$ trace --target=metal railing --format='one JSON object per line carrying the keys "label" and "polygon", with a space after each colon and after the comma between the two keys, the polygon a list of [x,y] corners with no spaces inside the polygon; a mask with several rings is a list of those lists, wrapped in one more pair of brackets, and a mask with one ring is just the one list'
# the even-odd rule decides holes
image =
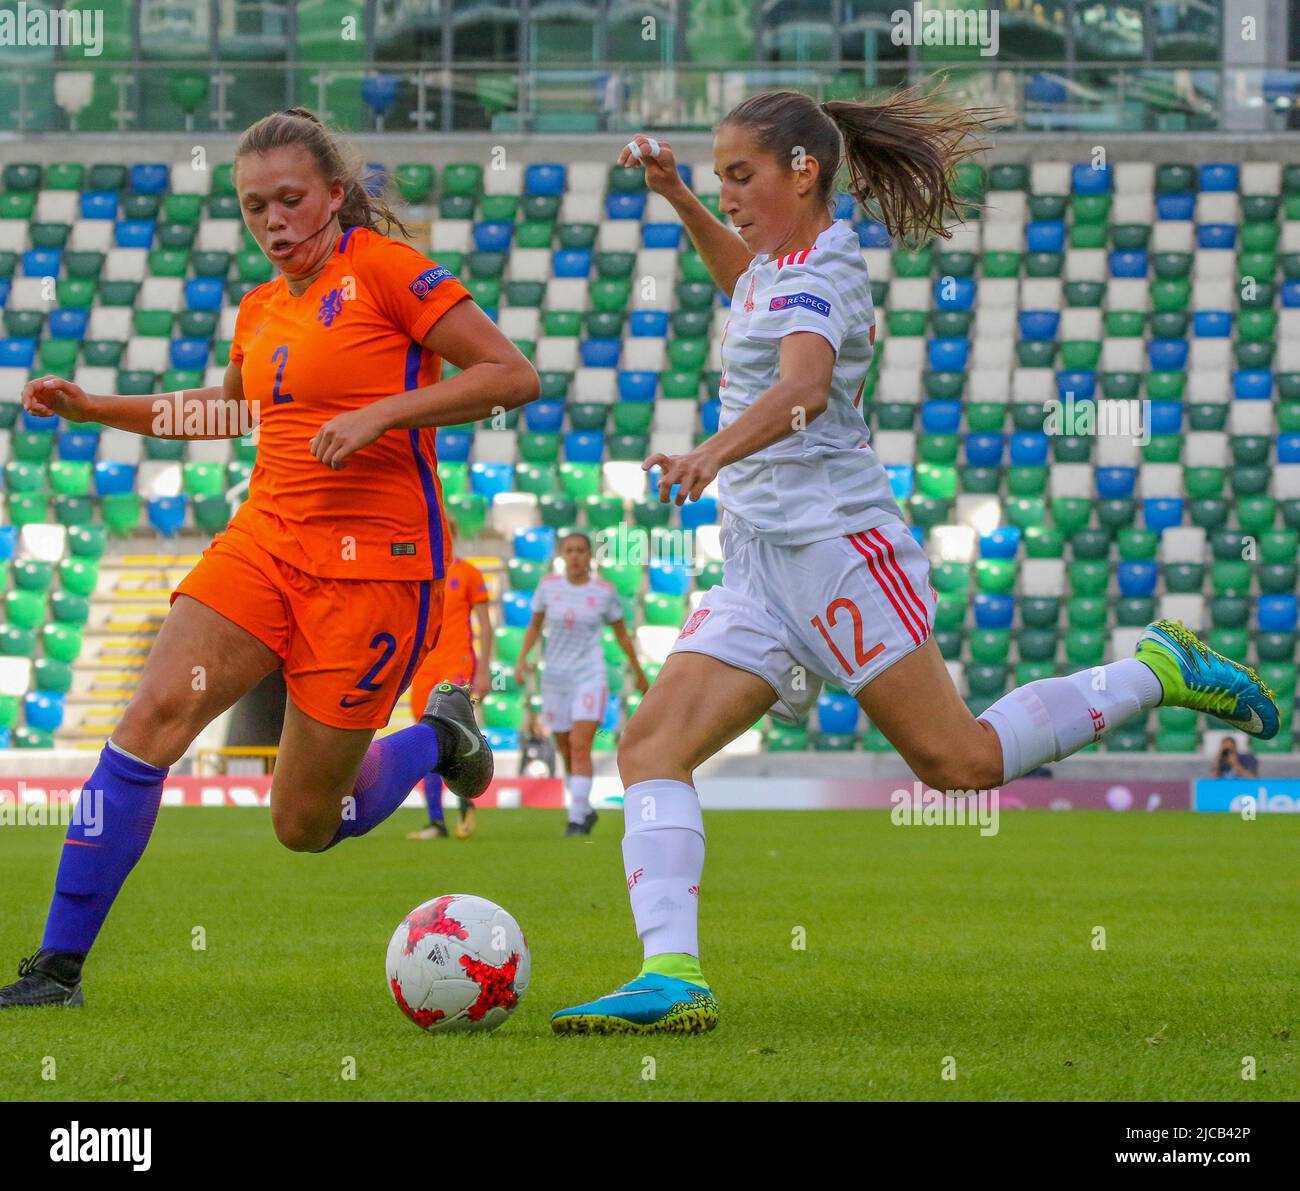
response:
{"label": "metal railing", "polygon": [[423,63],[391,63],[379,72],[336,62],[297,63],[269,62],[177,62],[85,66],[9,61],[0,72],[0,133],[238,131],[268,112],[297,103],[307,104],[346,131],[557,133],[622,132],[642,128],[707,131],[744,97],[765,89],[789,86],[822,101],[879,95],[901,85],[925,80],[959,103],[1000,108],[1007,114],[1002,130],[1035,132],[1300,131],[1300,62],[1279,70],[1196,63],[1131,66],[1048,63],[926,63],[921,73],[905,65],[878,64],[851,70],[825,65],[781,66],[552,66],[511,71],[498,63],[470,63],[443,70]]}

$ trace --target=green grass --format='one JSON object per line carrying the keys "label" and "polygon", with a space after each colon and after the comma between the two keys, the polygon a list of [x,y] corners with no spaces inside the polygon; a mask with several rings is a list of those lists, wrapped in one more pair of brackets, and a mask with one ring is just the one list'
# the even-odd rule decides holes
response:
{"label": "green grass", "polygon": [[[87,968],[87,1009],[0,1013],[0,1099],[820,1099],[1295,1099],[1300,1093],[1300,1031],[1294,994],[1300,819],[1129,813],[1006,813],[996,838],[961,828],[892,827],[886,812],[735,812],[711,814],[701,913],[705,968],[721,1004],[722,1024],[712,1035],[681,1038],[555,1038],[547,1021],[554,1009],[606,992],[636,974],[640,958],[622,877],[619,815],[605,813],[591,840],[564,839],[558,812],[485,811],[473,841],[406,842],[420,816],[404,810],[373,834],[324,856],[292,855],[275,844],[267,815],[256,810],[165,810],[149,849],[110,918]],[[533,983],[514,1018],[493,1035],[424,1035],[397,1010],[385,986],[384,952],[392,930],[413,906],[442,892],[472,892],[502,903],[519,919],[533,946]],[[0,828],[0,960],[7,971],[39,941],[62,830]],[[1255,1056],[1257,1079],[1241,1079],[1243,1056]],[[956,1059],[956,1080],[940,1078],[945,1056]],[[345,1056],[356,1059],[356,1080],[341,1079]],[[207,951],[192,949],[193,928],[206,931]],[[42,1080],[45,1056],[55,1059],[57,1079]],[[806,951],[791,948],[795,927],[806,931]],[[1106,929],[1106,950],[1091,946],[1096,926]]]}

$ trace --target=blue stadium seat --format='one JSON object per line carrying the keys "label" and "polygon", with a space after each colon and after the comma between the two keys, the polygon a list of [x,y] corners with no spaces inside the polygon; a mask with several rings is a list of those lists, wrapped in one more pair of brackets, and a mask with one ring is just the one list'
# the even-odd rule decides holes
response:
{"label": "blue stadium seat", "polygon": [[915,468],[910,465],[890,465],[885,467],[893,495],[900,502],[909,499],[913,491],[915,479]]}
{"label": "blue stadium seat", "polygon": [[84,339],[90,311],[83,309],[60,309],[52,310],[47,321],[47,328],[51,337],[61,339]]}
{"label": "blue stadium seat", "polygon": [[512,491],[514,487],[514,470],[513,465],[502,463],[476,462],[470,465],[470,479],[472,491],[485,497],[490,501],[500,494]]}
{"label": "blue stadium seat", "polygon": [[177,338],[171,342],[171,366],[176,369],[197,370],[206,368],[211,346],[210,340],[197,338]]}
{"label": "blue stadium seat", "polygon": [[857,204],[852,194],[840,190],[835,196],[834,219],[839,220],[852,220],[856,212]]}
{"label": "blue stadium seat", "polygon": [[473,434],[468,431],[441,428],[436,431],[435,440],[436,455],[439,460],[449,462],[468,462],[472,448]]}
{"label": "blue stadium seat", "polygon": [[519,729],[485,728],[483,733],[494,752],[516,750],[520,747],[520,734]]}
{"label": "blue stadium seat", "polygon": [[647,402],[654,401],[658,379],[657,374],[651,371],[623,370],[618,373],[618,392],[621,401]]}
{"label": "blue stadium seat", "polygon": [[614,338],[592,338],[581,341],[580,351],[583,368],[617,368],[621,349],[621,340]]}
{"label": "blue stadium seat", "polygon": [[1014,598],[1010,595],[986,593],[982,592],[976,594],[972,602],[976,627],[980,629],[1008,629],[1012,626],[1015,604]]}
{"label": "blue stadium seat", "polygon": [[187,281],[185,287],[185,300],[187,309],[193,311],[221,311],[224,301],[224,281],[219,277],[195,277]]}
{"label": "blue stadium seat", "polygon": [[1300,433],[1285,433],[1279,435],[1277,441],[1277,464],[1289,464],[1300,463]]}
{"label": "blue stadium seat", "polygon": [[125,220],[116,222],[115,231],[115,245],[119,248],[151,248],[154,236],[154,222],[146,220]]}
{"label": "blue stadium seat", "polygon": [[56,415],[45,417],[38,416],[24,409],[21,419],[21,426],[25,431],[55,433],[59,430],[61,419]]}
{"label": "blue stadium seat", "polygon": [[30,727],[48,732],[55,732],[62,726],[64,718],[64,698],[62,694],[55,692],[29,691],[24,697],[24,714],[26,724]]}
{"label": "blue stadium seat", "polygon": [[58,249],[31,249],[23,253],[23,274],[28,277],[57,277],[61,270],[62,251]]}
{"label": "blue stadium seat", "polygon": [[515,529],[513,547],[515,557],[530,561],[545,562],[551,557],[555,549],[555,530],[548,526]]}
{"label": "blue stadium seat", "polygon": [[531,618],[531,609],[533,593],[525,591],[515,591],[511,590],[501,593],[504,620],[506,627],[519,628],[526,628]]}
{"label": "blue stadium seat", "polygon": [[373,73],[362,78],[360,89],[362,100],[375,116],[384,117],[397,102],[400,76],[389,73]]}
{"label": "blue stadium seat", "polygon": [[1203,192],[1236,192],[1239,188],[1239,166],[1234,163],[1205,163],[1200,166],[1199,188]]}
{"label": "blue stadium seat", "polygon": [[626,193],[611,191],[606,195],[606,218],[610,220],[635,220],[639,221],[643,219],[646,202],[646,194],[642,192]]}
{"label": "blue stadium seat", "polygon": [[1195,336],[1199,338],[1231,338],[1233,325],[1232,312],[1224,310],[1198,310],[1193,313],[1193,328]]}
{"label": "blue stadium seat", "polygon": [[1137,478],[1137,469],[1133,467],[1117,467],[1098,467],[1094,473],[1098,498],[1103,499],[1126,499],[1133,496]]}
{"label": "blue stadium seat", "polygon": [[1143,514],[1146,527],[1158,533],[1162,533],[1164,529],[1180,525],[1183,521],[1184,503],[1183,498],[1148,498],[1143,500]]}
{"label": "blue stadium seat", "polygon": [[146,162],[133,164],[130,170],[131,190],[138,194],[153,194],[160,195],[166,192],[170,176],[170,167],[164,162]]}
{"label": "blue stadium seat", "polygon": [[821,694],[817,700],[817,717],[819,730],[823,733],[847,734],[856,732],[860,709],[854,698],[846,693],[840,694]]}
{"label": "blue stadium seat", "polygon": [[865,220],[855,225],[861,248],[874,248],[887,249],[891,247],[891,240],[886,226],[879,221]]}
{"label": "blue stadium seat", "polygon": [[718,501],[712,496],[701,496],[697,501],[689,501],[680,509],[680,522],[683,529],[694,530],[703,525],[709,525],[718,523]]}
{"label": "blue stadium seat", "polygon": [[1019,432],[1011,435],[1010,452],[1010,462],[1012,466],[1043,466],[1047,464],[1049,451],[1049,437],[1041,431]]}
{"label": "blue stadium seat", "polygon": [[562,196],[567,188],[567,178],[566,167],[559,163],[534,163],[527,166],[525,172],[525,193],[529,195],[552,196]]}
{"label": "blue stadium seat", "polygon": [[562,249],[554,252],[552,260],[552,270],[555,278],[587,278],[591,272],[592,254],[590,249]]}
{"label": "blue stadium seat", "polygon": [[1196,196],[1191,193],[1165,193],[1156,195],[1157,218],[1161,220],[1178,221],[1190,221],[1194,215]]}
{"label": "blue stadium seat", "polygon": [[1038,220],[1029,222],[1026,226],[1026,243],[1028,251],[1036,253],[1063,253],[1066,243],[1066,227],[1063,220]]}
{"label": "blue stadium seat", "polygon": [[1146,560],[1127,560],[1118,562],[1117,578],[1120,594],[1125,598],[1145,598],[1155,595],[1159,570],[1157,563]]}
{"label": "blue stadium seat", "polygon": [[1021,529],[1015,526],[1001,526],[989,533],[980,536],[980,557],[992,559],[1013,559],[1017,555],[1021,539]]}
{"label": "blue stadium seat", "polygon": [[1081,195],[1109,194],[1113,189],[1113,174],[1108,164],[1095,169],[1091,163],[1074,164],[1071,172],[1073,193]]}
{"label": "blue stadium seat", "polygon": [[116,220],[118,200],[116,192],[108,191],[88,191],[81,194],[80,203],[80,218],[87,220]]}
{"label": "blue stadium seat", "polygon": [[683,596],[691,590],[692,581],[689,569],[685,564],[658,559],[649,564],[649,575],[651,591],[661,594]]}
{"label": "blue stadium seat", "polygon": [[700,408],[701,423],[704,431],[711,435],[718,432],[721,412],[721,401],[715,398],[703,403]]}
{"label": "blue stadium seat", "polygon": [[1188,341],[1183,338],[1153,338],[1148,343],[1148,357],[1152,371],[1182,371],[1186,369],[1189,347]]}
{"label": "blue stadium seat", "polygon": [[1283,282],[1281,290],[1281,299],[1283,307],[1292,308],[1300,307],[1300,280],[1290,280]]}
{"label": "blue stadium seat", "polygon": [[1197,226],[1197,247],[1203,249],[1215,249],[1226,250],[1234,248],[1236,243],[1236,225],[1221,223],[1202,223]]}
{"label": "blue stadium seat", "polygon": [[967,368],[970,346],[968,338],[944,337],[930,340],[928,344],[928,356],[931,369],[939,371],[963,371]]}
{"label": "blue stadium seat", "polygon": [[1260,632],[1294,632],[1297,628],[1297,599],[1295,595],[1261,595],[1258,601],[1258,623]]}
{"label": "blue stadium seat", "polygon": [[530,433],[558,433],[562,428],[565,410],[564,401],[557,399],[545,399],[530,403],[524,408],[525,424]]}
{"label": "blue stadium seat", "polygon": [[148,499],[147,514],[149,523],[165,537],[171,537],[181,528],[185,520],[187,504],[187,497],[183,494],[173,496],[155,496]]}
{"label": "blue stadium seat", "polygon": [[481,221],[475,224],[473,231],[475,247],[479,252],[509,252],[514,224],[507,222]]}
{"label": "blue stadium seat", "polygon": [[1144,278],[1148,275],[1149,261],[1147,252],[1143,250],[1118,250],[1110,252],[1109,259],[1110,276],[1117,278]]}
{"label": "blue stadium seat", "polygon": [[957,399],[932,399],[924,402],[921,407],[922,427],[925,432],[933,434],[956,433],[959,429],[962,412],[962,402]]}
{"label": "blue stadium seat", "polygon": [[975,281],[971,278],[953,278],[947,279],[939,278],[934,281],[934,306],[941,310],[967,311],[972,309],[976,291]]}
{"label": "blue stadium seat", "polygon": [[682,241],[683,227],[678,223],[645,223],[643,227],[643,247],[659,249],[679,249]]}
{"label": "blue stadium seat", "polygon": [[1095,372],[1088,370],[1066,370],[1058,373],[1056,378],[1058,397],[1063,403],[1071,395],[1076,402],[1086,400],[1093,400],[1096,393],[1097,378]]}
{"label": "blue stadium seat", "polygon": [[1274,381],[1272,372],[1267,369],[1240,369],[1233,372],[1233,384],[1234,396],[1239,399],[1256,400],[1269,400],[1272,395]]}
{"label": "blue stadium seat", "polygon": [[16,546],[17,536],[17,527],[10,525],[2,525],[0,529],[0,562],[8,562],[13,558]]}
{"label": "blue stadium seat", "polygon": [[102,461],[95,464],[93,473],[96,492],[102,497],[132,493],[135,489],[136,474],[137,469],[135,465],[121,462]]}
{"label": "blue stadium seat", "polygon": [[1027,340],[1054,340],[1058,335],[1060,320],[1060,312],[1055,310],[1021,310],[1018,317],[1021,338]]}
{"label": "blue stadium seat", "polygon": [[966,464],[975,467],[996,467],[1001,466],[1006,443],[1004,437],[1001,433],[977,432],[967,434],[965,440]]}
{"label": "blue stadium seat", "polygon": [[661,310],[641,310],[630,313],[629,326],[632,337],[666,338],[669,327],[669,312]]}
{"label": "blue stadium seat", "polygon": [[69,461],[82,461],[93,462],[97,453],[99,441],[99,433],[77,430],[63,430],[58,435],[58,452],[60,460]]}
{"label": "blue stadium seat", "polygon": [[604,454],[604,434],[597,431],[570,431],[564,435],[564,450],[566,462],[601,462]]}
{"label": "blue stadium seat", "polygon": [[0,367],[32,369],[36,348],[36,340],[27,338],[0,339]]}
{"label": "blue stadium seat", "polygon": [[1162,401],[1151,401],[1149,427],[1152,435],[1167,435],[1181,432],[1183,417],[1183,403],[1179,401]]}

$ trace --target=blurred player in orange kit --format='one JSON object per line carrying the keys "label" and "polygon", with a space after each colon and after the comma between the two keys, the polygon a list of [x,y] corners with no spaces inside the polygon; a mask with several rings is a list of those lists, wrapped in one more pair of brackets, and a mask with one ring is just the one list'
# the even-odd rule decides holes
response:
{"label": "blurred player in orange kit", "polygon": [[[454,554],[459,532],[458,524],[448,516],[447,521],[453,546],[452,560],[447,575],[441,630],[435,645],[417,672],[411,688],[411,715],[418,722],[434,686],[442,680],[469,687],[473,698],[479,702],[490,689],[490,669],[492,642],[490,598],[482,573],[472,563]],[[424,789],[429,815],[429,826],[408,835],[409,839],[445,838],[447,834],[442,805],[442,778],[435,770],[424,777]],[[457,837],[468,838],[475,830],[475,815],[472,803],[462,797]],[[480,647],[476,652],[474,645],[475,627]]]}

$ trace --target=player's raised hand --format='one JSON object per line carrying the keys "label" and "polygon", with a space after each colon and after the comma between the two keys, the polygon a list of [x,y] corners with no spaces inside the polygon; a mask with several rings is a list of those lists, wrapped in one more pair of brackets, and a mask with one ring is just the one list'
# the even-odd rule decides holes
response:
{"label": "player's raised hand", "polygon": [[641,166],[645,172],[646,183],[650,190],[667,197],[687,188],[678,173],[674,154],[668,141],[657,139],[646,134],[638,134],[620,152],[617,164],[624,167]]}
{"label": "player's raised hand", "polygon": [[37,417],[59,416],[70,422],[79,423],[94,420],[90,412],[91,398],[81,387],[70,381],[56,376],[45,376],[27,382],[22,391],[21,399],[24,409]]}
{"label": "player's raised hand", "polygon": [[680,507],[687,499],[698,500],[703,494],[705,488],[715,479],[720,468],[716,458],[706,442],[687,454],[670,456],[660,453],[652,454],[643,463],[643,470],[647,471],[656,466],[660,467],[661,471],[658,483],[660,503],[668,503],[673,485],[679,486],[674,503]]}

